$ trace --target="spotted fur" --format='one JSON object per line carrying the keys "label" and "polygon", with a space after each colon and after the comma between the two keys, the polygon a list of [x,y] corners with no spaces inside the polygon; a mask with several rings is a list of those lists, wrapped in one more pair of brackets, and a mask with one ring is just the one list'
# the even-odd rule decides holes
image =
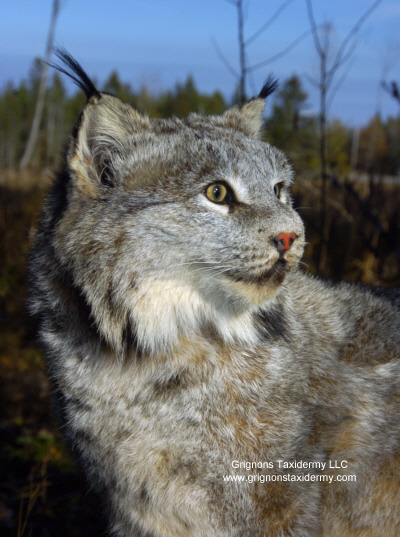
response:
{"label": "spotted fur", "polygon": [[[103,490],[110,508],[110,529],[118,537],[235,537],[398,536],[400,532],[400,425],[399,302],[380,293],[346,285],[331,286],[300,272],[297,266],[304,247],[304,227],[290,202],[291,167],[281,152],[258,139],[266,91],[242,107],[233,107],[221,116],[190,115],[186,120],[147,118],[112,96],[98,92],[78,65],[64,52],[59,55],[89,98],[71,138],[64,171],[57,178],[44,211],[30,258],[32,281],[31,310],[39,319],[63,432],[93,485]],[[273,461],[275,468],[252,469],[252,475],[299,475],[302,470],[277,469],[277,461],[347,462],[347,467],[308,471],[313,475],[356,474],[355,482],[225,482],[223,476],[249,473],[232,467],[232,461]],[[207,198],[207,187],[221,183],[230,191],[230,203],[216,203]],[[297,236],[292,246],[284,249],[276,238],[284,232]]]}

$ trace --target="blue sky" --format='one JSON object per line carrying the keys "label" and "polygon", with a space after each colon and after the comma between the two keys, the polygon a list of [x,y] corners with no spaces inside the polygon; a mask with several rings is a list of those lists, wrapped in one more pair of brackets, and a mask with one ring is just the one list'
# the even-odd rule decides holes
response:
{"label": "blue sky", "polygon": [[[182,82],[192,73],[199,90],[209,93],[219,88],[227,98],[231,98],[236,82],[219,58],[213,44],[213,38],[233,67],[238,67],[237,21],[235,8],[226,0],[72,0],[61,0],[61,10],[57,22],[55,42],[63,46],[82,63],[90,75],[103,82],[113,69],[117,69],[122,80],[130,83],[135,89],[144,83],[154,92],[173,87],[176,82]],[[400,0],[383,0],[362,28],[353,57],[345,70],[347,75],[337,92],[331,106],[330,115],[354,126],[365,124],[378,109],[385,116],[398,114],[400,108],[380,87],[381,78],[400,81]],[[34,57],[43,56],[45,47],[52,4],[52,0],[14,0],[0,4],[0,88],[10,79],[16,83],[27,76]],[[246,49],[250,66],[268,59],[284,49],[309,28],[305,0],[292,0],[273,25]],[[317,111],[318,95],[308,78],[318,76],[318,62],[311,34],[286,56],[254,72],[248,90],[249,96],[258,91],[270,71],[282,81],[294,74],[299,75],[309,96],[309,112]],[[334,29],[331,38],[334,51],[364,11],[372,4],[372,0],[313,0],[316,23],[332,22]],[[249,37],[283,5],[283,0],[248,0],[246,4],[245,37]]]}

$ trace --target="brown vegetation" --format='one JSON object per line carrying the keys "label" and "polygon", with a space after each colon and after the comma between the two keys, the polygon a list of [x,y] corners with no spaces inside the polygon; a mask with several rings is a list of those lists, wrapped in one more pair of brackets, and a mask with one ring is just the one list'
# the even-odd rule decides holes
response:
{"label": "brown vegetation", "polygon": [[15,180],[19,188],[0,187],[0,234],[2,238],[0,254],[2,259],[0,274],[0,312],[2,328],[0,339],[0,430],[2,440],[0,450],[0,534],[5,537],[42,536],[98,536],[104,529],[96,497],[90,494],[70,458],[65,452],[50,410],[50,385],[44,370],[41,350],[36,339],[35,331],[26,309],[27,289],[27,254],[30,236],[34,229],[44,196],[44,188],[32,187],[32,183],[43,183],[45,179],[31,176],[29,185],[28,175],[10,174],[7,180]]}

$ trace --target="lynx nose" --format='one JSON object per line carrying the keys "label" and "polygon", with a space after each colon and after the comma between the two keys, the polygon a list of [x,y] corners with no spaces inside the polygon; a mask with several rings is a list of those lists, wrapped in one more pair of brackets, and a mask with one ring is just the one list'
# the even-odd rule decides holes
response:
{"label": "lynx nose", "polygon": [[279,252],[283,252],[289,249],[297,237],[298,236],[294,233],[281,233],[272,241]]}

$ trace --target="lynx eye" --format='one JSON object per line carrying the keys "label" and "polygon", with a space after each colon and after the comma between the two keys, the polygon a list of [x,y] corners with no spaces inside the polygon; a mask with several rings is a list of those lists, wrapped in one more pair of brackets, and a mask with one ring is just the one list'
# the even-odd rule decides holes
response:
{"label": "lynx eye", "polygon": [[208,186],[205,192],[207,198],[211,201],[215,203],[222,203],[227,200],[226,199],[228,195],[228,190],[226,186],[224,184],[220,183],[215,183]]}
{"label": "lynx eye", "polygon": [[281,192],[284,186],[284,184],[282,183],[276,183],[274,186],[274,191],[275,195],[279,200],[280,198]]}

